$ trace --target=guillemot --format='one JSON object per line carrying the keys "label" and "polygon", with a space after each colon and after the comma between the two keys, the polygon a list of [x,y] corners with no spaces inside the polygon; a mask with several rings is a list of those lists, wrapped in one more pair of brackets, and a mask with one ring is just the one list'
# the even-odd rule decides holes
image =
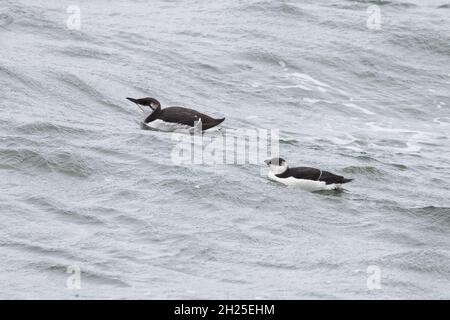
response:
{"label": "guillemot", "polygon": [[[149,97],[137,99],[127,97],[128,100],[137,104],[146,115],[144,122],[146,126],[152,129],[168,132],[179,131],[185,131],[192,132],[197,129],[202,131],[207,130],[216,126],[223,122],[226,118],[216,119],[192,109],[181,107],[170,107],[162,109],[159,101],[153,98]],[[143,109],[141,106],[149,107],[152,111]]]}
{"label": "guillemot", "polygon": [[348,179],[330,172],[319,169],[308,167],[302,167],[290,168],[287,163],[283,158],[271,158],[273,159],[263,161],[269,166],[270,170],[268,174],[269,179],[282,183],[289,186],[296,186],[309,191],[332,190],[341,188],[342,184],[352,181],[354,179]]}

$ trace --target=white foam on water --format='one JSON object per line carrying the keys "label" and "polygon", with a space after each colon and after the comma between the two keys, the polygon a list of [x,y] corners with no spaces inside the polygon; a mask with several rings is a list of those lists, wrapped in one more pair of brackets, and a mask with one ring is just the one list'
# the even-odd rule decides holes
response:
{"label": "white foam on water", "polygon": [[368,115],[375,115],[375,113],[371,111],[357,105],[353,103],[343,103],[343,105],[347,107],[352,108],[361,112]]}

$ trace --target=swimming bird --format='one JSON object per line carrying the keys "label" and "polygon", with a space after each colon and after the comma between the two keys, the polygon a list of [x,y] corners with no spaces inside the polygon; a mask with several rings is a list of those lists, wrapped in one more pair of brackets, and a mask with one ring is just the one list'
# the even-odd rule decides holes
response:
{"label": "swimming bird", "polygon": [[[127,97],[128,100],[137,104],[146,115],[144,122],[144,124],[152,129],[168,132],[179,131],[185,131],[192,132],[198,129],[202,131],[207,130],[216,126],[223,122],[226,118],[216,119],[192,109],[181,107],[169,107],[162,109],[159,101],[153,98],[149,97],[137,99]],[[147,107],[151,110],[141,108],[141,106]]]}
{"label": "swimming bird", "polygon": [[309,191],[332,190],[341,188],[342,184],[352,181],[354,179],[348,179],[338,175],[319,169],[308,167],[300,167],[290,168],[287,163],[283,158],[274,158],[263,161],[268,165],[270,169],[268,176],[269,179],[282,183],[289,186],[296,186]]}

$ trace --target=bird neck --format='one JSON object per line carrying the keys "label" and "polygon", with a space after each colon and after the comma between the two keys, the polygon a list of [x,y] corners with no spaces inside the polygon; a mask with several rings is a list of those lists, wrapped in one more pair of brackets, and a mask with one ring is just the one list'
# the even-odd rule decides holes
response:
{"label": "bird neck", "polygon": [[144,123],[148,123],[154,120],[161,114],[162,110],[160,105],[158,106],[148,115],[144,121]]}
{"label": "bird neck", "polygon": [[288,165],[286,164],[284,164],[280,166],[278,165],[270,165],[270,170],[275,174],[281,174],[287,171],[288,169]]}

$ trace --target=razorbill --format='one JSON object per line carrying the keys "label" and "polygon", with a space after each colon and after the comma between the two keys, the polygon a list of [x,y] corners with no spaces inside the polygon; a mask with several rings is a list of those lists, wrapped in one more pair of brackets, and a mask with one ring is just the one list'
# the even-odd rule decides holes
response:
{"label": "razorbill", "polygon": [[309,191],[331,190],[340,188],[342,184],[352,181],[354,179],[348,179],[338,175],[329,172],[314,168],[306,167],[302,167],[290,168],[285,160],[281,158],[271,158],[273,159],[263,161],[269,166],[270,170],[268,174],[268,178],[274,181],[282,183],[289,186],[296,186]]}
{"label": "razorbill", "polygon": [[[204,131],[214,127],[223,122],[226,118],[215,119],[192,109],[181,107],[170,107],[162,109],[160,102],[153,98],[149,97],[137,99],[127,97],[128,100],[137,104],[146,115],[144,122],[146,126],[152,129],[168,132],[181,131],[193,132],[197,129]],[[149,107],[150,109],[144,109],[140,106]]]}

